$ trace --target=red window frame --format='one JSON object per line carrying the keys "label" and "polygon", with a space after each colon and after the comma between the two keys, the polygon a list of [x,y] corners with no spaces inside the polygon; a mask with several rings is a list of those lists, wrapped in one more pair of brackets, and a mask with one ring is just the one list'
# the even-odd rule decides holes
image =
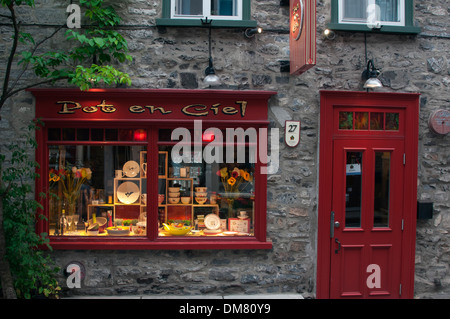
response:
{"label": "red window frame", "polygon": [[[158,156],[158,128],[192,127],[195,120],[202,119],[203,131],[209,127],[225,128],[229,127],[256,128],[267,128],[269,123],[267,119],[267,103],[269,98],[277,92],[269,91],[188,90],[163,89],[159,90],[147,89],[99,89],[86,92],[70,89],[30,89],[36,100],[36,117],[44,121],[44,128],[35,132],[39,147],[36,151],[36,159],[40,165],[37,172],[42,176],[48,176],[48,146],[57,144],[72,145],[147,145],[147,163],[157,163]],[[97,250],[120,249],[135,250],[158,249],[271,249],[272,243],[266,237],[267,176],[259,173],[263,164],[258,159],[255,165],[255,228],[253,237],[222,237],[218,238],[210,236],[200,237],[158,237],[157,219],[158,211],[157,203],[158,183],[150,182],[158,179],[157,166],[148,172],[147,185],[148,198],[147,205],[147,236],[119,237],[111,238],[103,237],[49,236],[52,249],[82,249]],[[48,129],[59,127],[90,128],[110,128],[147,129],[147,141],[118,142],[98,141],[48,141]],[[47,178],[37,178],[36,183],[36,194],[45,193],[49,186]],[[40,233],[49,231],[48,222],[38,218],[36,231]],[[40,213],[48,217],[48,201],[35,196],[44,207]],[[179,111],[187,105],[198,105],[191,108],[191,115]],[[143,112],[130,112],[131,106],[145,106]],[[113,105],[114,112],[102,111],[103,104]],[[166,113],[154,109],[150,112],[150,104],[155,107],[162,107]],[[67,105],[64,110],[64,101],[80,103]],[[244,109],[241,101],[245,101]]]}

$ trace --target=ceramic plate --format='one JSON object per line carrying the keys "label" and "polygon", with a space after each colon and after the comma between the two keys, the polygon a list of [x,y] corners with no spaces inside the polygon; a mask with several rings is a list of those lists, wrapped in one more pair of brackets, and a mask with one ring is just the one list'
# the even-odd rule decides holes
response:
{"label": "ceramic plate", "polygon": [[129,161],[124,164],[123,169],[124,174],[128,177],[134,177],[138,175],[140,170],[139,165],[137,162],[133,161]]}
{"label": "ceramic plate", "polygon": [[221,231],[220,230],[206,229],[202,231],[204,232],[203,233],[206,235],[216,235],[221,233]]}
{"label": "ceramic plate", "polygon": [[125,204],[131,204],[135,202],[139,199],[140,193],[139,187],[136,184],[132,182],[123,182],[117,189],[117,197],[119,201]]}
{"label": "ceramic plate", "polygon": [[130,231],[129,228],[119,227],[108,227],[107,230],[108,234],[112,236],[119,236],[128,235]]}
{"label": "ceramic plate", "polygon": [[215,214],[209,214],[205,217],[204,222],[205,226],[209,229],[211,230],[215,230],[217,229],[221,226],[220,217]]}

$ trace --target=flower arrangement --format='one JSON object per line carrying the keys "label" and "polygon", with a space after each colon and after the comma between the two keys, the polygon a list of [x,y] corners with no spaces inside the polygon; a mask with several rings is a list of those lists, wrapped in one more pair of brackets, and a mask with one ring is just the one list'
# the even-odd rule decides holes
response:
{"label": "flower arrangement", "polygon": [[223,167],[215,173],[220,177],[226,193],[240,193],[239,187],[244,181],[248,182],[252,182],[252,176],[247,171],[240,169],[236,167],[230,172],[227,167]]}
{"label": "flower arrangement", "polygon": [[[244,190],[253,180],[252,175],[246,171],[236,167],[229,171],[228,167],[223,167],[216,173],[221,179],[225,192],[227,195],[226,199],[228,204],[228,216],[229,218],[233,217],[233,208],[234,200],[239,197],[240,192]],[[243,182],[248,182],[241,190],[240,187]]]}
{"label": "flower arrangement", "polygon": [[92,172],[90,168],[78,168],[74,166],[72,168],[62,169],[57,170],[53,169],[50,169],[49,174],[49,182],[59,182],[62,186],[62,190],[63,194],[67,201],[69,205],[69,215],[75,207],[76,200],[77,200],[80,194],[80,189],[82,185],[86,180],[90,180],[92,176]]}

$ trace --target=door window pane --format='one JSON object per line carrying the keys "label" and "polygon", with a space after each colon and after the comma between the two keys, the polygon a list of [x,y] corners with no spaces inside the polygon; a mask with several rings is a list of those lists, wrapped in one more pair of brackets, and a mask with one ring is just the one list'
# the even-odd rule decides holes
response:
{"label": "door window pane", "polygon": [[346,159],[346,179],[345,218],[345,227],[361,227],[361,209],[362,175],[362,152],[347,152]]}
{"label": "door window pane", "polygon": [[386,130],[399,130],[399,113],[386,113]]}
{"label": "door window pane", "polygon": [[370,130],[383,130],[384,128],[384,113],[378,112],[371,112],[370,115]]}
{"label": "door window pane", "polygon": [[339,129],[346,130],[352,130],[353,128],[353,112],[339,112]]}
{"label": "door window pane", "polygon": [[375,152],[375,182],[374,205],[374,227],[389,227],[389,199],[390,191],[389,187],[390,181],[390,152]]}
{"label": "door window pane", "polygon": [[366,130],[368,129],[369,119],[369,113],[367,112],[355,112],[355,130]]}

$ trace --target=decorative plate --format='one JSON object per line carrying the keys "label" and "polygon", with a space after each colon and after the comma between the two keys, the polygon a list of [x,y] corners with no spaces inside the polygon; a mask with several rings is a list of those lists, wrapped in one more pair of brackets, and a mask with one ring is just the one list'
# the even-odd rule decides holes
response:
{"label": "decorative plate", "polygon": [[117,197],[119,201],[125,204],[131,204],[135,202],[139,199],[140,193],[139,187],[136,184],[132,182],[123,182],[117,189]]}
{"label": "decorative plate", "polygon": [[130,231],[128,227],[109,227],[106,229],[109,235],[114,236],[120,236],[129,235]]}
{"label": "decorative plate", "polygon": [[208,229],[204,229],[203,232],[206,235],[216,235],[221,233],[221,231],[220,230]]}
{"label": "decorative plate", "polygon": [[124,174],[128,177],[134,177],[138,175],[140,170],[140,168],[138,163],[134,161],[129,161],[124,164],[123,169]]}
{"label": "decorative plate", "polygon": [[205,227],[211,230],[216,230],[221,226],[220,217],[215,214],[209,214],[205,217],[204,221]]}

